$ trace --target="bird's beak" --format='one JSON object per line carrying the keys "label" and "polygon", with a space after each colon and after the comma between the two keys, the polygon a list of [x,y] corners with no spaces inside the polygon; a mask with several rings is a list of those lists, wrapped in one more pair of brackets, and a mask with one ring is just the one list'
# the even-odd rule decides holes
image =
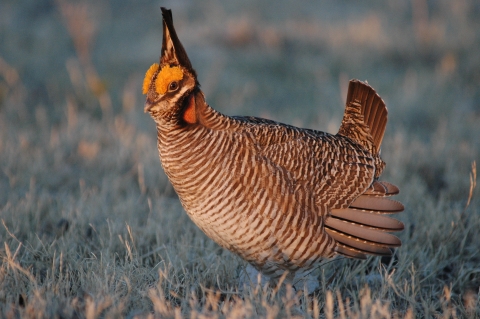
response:
{"label": "bird's beak", "polygon": [[154,103],[152,103],[147,99],[144,106],[144,113],[150,112],[151,108],[152,110],[153,104]]}

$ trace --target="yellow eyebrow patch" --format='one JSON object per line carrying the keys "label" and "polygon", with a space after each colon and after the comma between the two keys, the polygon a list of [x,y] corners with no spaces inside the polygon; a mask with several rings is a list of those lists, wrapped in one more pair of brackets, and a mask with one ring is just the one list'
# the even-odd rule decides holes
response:
{"label": "yellow eyebrow patch", "polygon": [[158,69],[159,68],[159,64],[155,63],[154,64],[150,66],[150,67],[146,73],[143,83],[142,92],[143,94],[147,94],[148,91],[151,83],[152,78],[155,73]]}
{"label": "yellow eyebrow patch", "polygon": [[157,76],[157,77],[155,81],[156,92],[160,94],[164,94],[167,90],[169,84],[173,81],[180,81],[183,77],[183,72],[179,66],[176,66],[172,67],[168,65],[165,65],[161,70]]}
{"label": "yellow eyebrow patch", "polygon": [[[165,65],[160,71],[157,76],[155,80],[155,88],[156,92],[160,94],[164,94],[167,90],[169,84],[173,81],[180,81],[183,77],[183,72],[179,66],[172,67],[169,65]],[[143,94],[147,94],[151,84],[152,79],[154,75],[159,69],[159,64],[155,63],[147,70],[143,83],[142,90]]]}

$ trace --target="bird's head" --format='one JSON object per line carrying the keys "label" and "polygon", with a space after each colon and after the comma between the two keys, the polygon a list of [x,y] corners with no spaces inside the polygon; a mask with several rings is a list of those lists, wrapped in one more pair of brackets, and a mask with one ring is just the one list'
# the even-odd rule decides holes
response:
{"label": "bird's head", "polygon": [[169,122],[183,122],[192,124],[196,122],[195,105],[195,96],[199,91],[199,86],[195,71],[192,67],[191,63],[181,43],[178,38],[174,28],[171,10],[168,10],[162,7],[163,25],[163,39],[161,55],[159,64],[156,63],[151,66],[146,73],[143,84],[143,94],[147,94],[144,111],[149,113],[156,121]]}

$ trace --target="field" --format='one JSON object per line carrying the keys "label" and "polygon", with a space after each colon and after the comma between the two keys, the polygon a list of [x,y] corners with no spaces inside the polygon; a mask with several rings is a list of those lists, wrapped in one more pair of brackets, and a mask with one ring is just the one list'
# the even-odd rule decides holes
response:
{"label": "field", "polygon": [[[262,317],[353,318],[480,318],[480,191],[475,186],[480,155],[480,3],[474,0],[440,0],[298,1],[138,1],[2,0],[0,7],[0,269],[0,317],[11,318],[207,318]],[[287,287],[239,287],[239,275],[247,264],[211,241],[190,221],[161,168],[157,152],[155,124],[144,112],[141,85],[145,71],[160,55],[162,28],[160,6],[171,8],[179,37],[187,50],[209,104],[224,114],[260,116],[295,125],[336,133],[342,117],[348,79],[368,80],[387,103],[390,118],[381,153],[388,166],[382,178],[399,186],[406,211],[399,216],[406,228],[399,235],[403,243],[391,260],[371,258],[364,262],[337,258],[316,270],[322,287],[312,295]]]}

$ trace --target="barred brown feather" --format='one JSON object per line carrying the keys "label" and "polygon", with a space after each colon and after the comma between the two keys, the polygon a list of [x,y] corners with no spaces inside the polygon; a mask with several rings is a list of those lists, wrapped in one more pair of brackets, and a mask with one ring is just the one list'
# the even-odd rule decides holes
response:
{"label": "barred brown feather", "polygon": [[[403,211],[403,205],[387,197],[397,194],[399,189],[392,184],[376,180],[384,166],[379,153],[387,119],[387,111],[383,101],[370,86],[357,80],[350,81],[345,115],[339,133],[335,135],[308,129],[303,129],[264,119],[251,117],[228,117],[214,110],[206,102],[190,62],[176,35],[170,11],[162,8],[164,19],[164,36],[160,64],[149,70],[146,80],[148,89],[145,111],[150,113],[157,125],[158,149],[162,165],[185,210],[198,227],[217,243],[242,257],[265,275],[276,281],[286,270],[291,274],[313,268],[322,260],[339,254],[355,258],[364,258],[368,255],[390,255],[393,247],[401,246],[400,239],[386,232],[403,230],[403,223],[384,215]],[[168,89],[156,89],[156,83],[168,83]]]}

